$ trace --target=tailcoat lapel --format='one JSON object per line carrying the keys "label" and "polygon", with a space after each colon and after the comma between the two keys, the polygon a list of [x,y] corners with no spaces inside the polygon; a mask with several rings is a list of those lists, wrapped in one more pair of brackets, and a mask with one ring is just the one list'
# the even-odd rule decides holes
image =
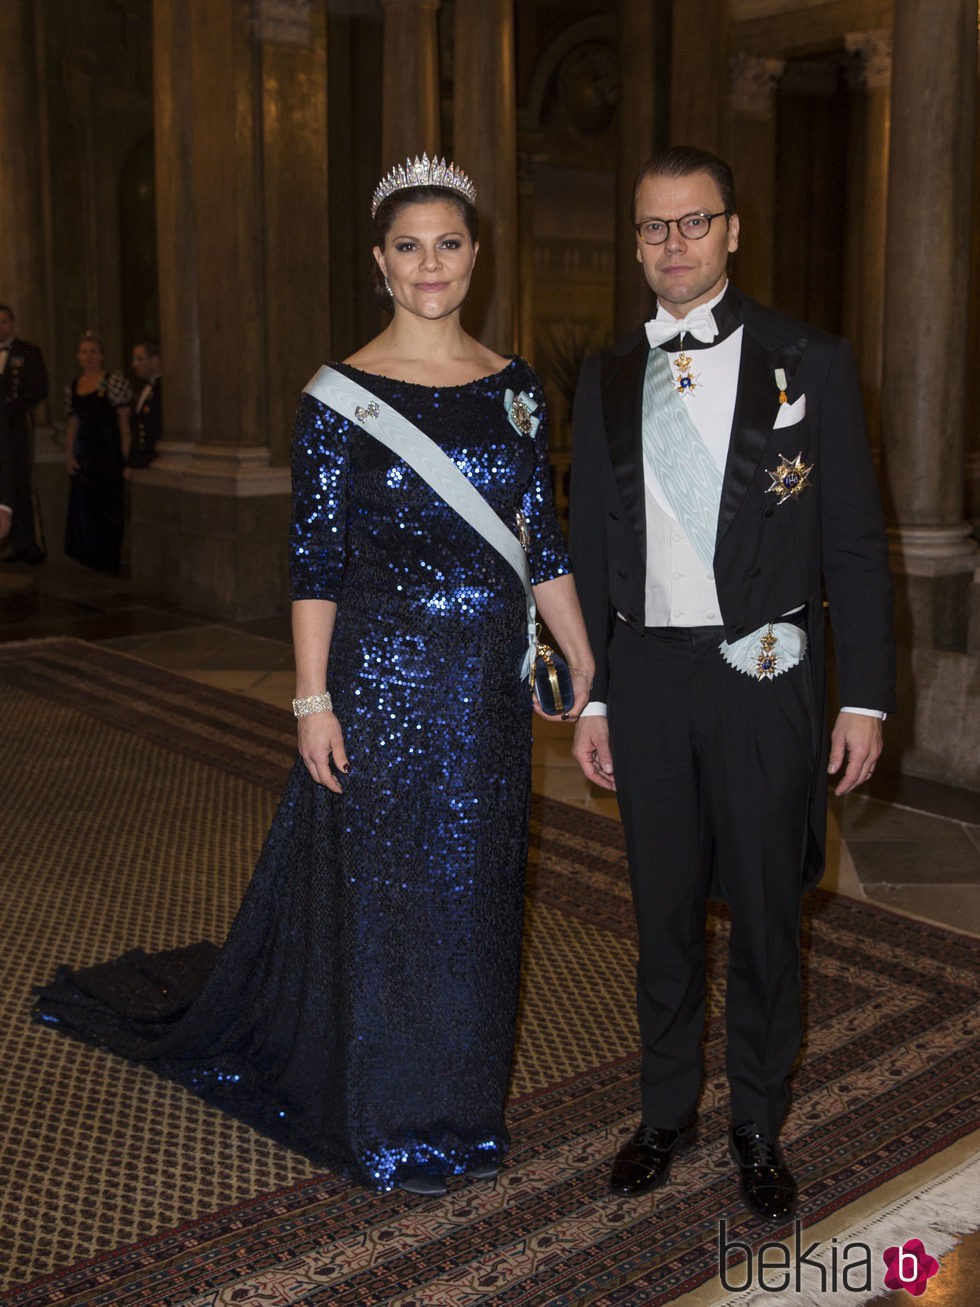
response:
{"label": "tailcoat lapel", "polygon": [[772,347],[758,338],[747,321],[743,334],[736,402],[719,512],[716,549],[732,523],[750,485],[769,441],[779,409],[779,390],[775,377],[776,369],[781,368],[786,372],[788,398],[794,399],[793,379],[806,344],[806,338]]}
{"label": "tailcoat lapel", "polygon": [[642,440],[642,401],[645,372],[649,346],[645,333],[642,329],[623,355],[608,355],[602,378],[602,401],[603,418],[613,471],[642,556],[646,555],[646,522]]}

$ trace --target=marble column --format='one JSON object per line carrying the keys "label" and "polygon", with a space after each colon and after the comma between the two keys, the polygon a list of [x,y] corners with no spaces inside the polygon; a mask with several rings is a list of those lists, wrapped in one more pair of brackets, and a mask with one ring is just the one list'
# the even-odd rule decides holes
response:
{"label": "marble column", "polygon": [[672,63],[670,117],[670,139],[672,144],[697,146],[727,157],[729,152],[730,122],[727,102],[729,42],[731,17],[729,0],[701,0],[694,6],[687,0],[674,0],[672,31]]}
{"label": "marble column", "polygon": [[775,91],[786,64],[782,60],[738,54],[731,59],[732,161],[740,220],[743,225],[743,238],[735,258],[736,275],[740,289],[764,303],[771,304],[773,295],[774,206],[775,188]]}
{"label": "marble column", "polygon": [[190,75],[191,39],[190,7],[175,0],[157,0],[153,7],[153,51],[155,168],[157,196],[157,264],[160,305],[161,348],[170,378],[165,417],[165,435],[169,457],[189,453],[202,431],[199,311],[197,288],[197,258],[193,164],[194,104]]}
{"label": "marble column", "polygon": [[848,242],[845,256],[847,299],[845,307],[846,331],[856,350],[870,440],[876,458],[880,453],[881,425],[882,350],[890,119],[891,29],[878,29],[845,36],[846,48],[857,57],[853,89],[861,93],[860,144],[852,153],[851,194],[859,197],[860,203],[848,218]]}
{"label": "marble column", "polygon": [[48,319],[45,292],[45,268],[40,155],[41,115],[36,73],[34,4],[29,0],[11,0],[0,6],[0,207],[0,229],[5,235],[0,241],[0,300],[14,310],[18,330],[48,351]]}
{"label": "marble column", "polygon": [[[978,44],[978,82],[974,142],[974,188],[973,192],[974,218],[972,226],[971,263],[971,303],[969,315],[970,326],[967,344],[967,357],[975,360],[980,358],[980,221],[976,215],[980,215],[980,44]],[[980,369],[971,368],[968,373],[967,404],[966,476],[968,510],[976,532],[980,535]],[[980,646],[980,608],[976,620],[976,641]]]}
{"label": "marble column", "polygon": [[382,106],[382,169],[386,172],[392,165],[425,152],[431,157],[441,155],[440,100],[437,18],[440,0],[383,0],[384,16]]}
{"label": "marble column", "polygon": [[286,602],[285,558],[289,508],[288,440],[297,397],[305,381],[330,353],[327,295],[326,22],[323,6],[259,0],[154,0],[155,105],[161,329],[165,379],[163,457],[133,480],[132,576],[141,589],[166,595],[189,607],[229,616],[255,616],[280,610]]}
{"label": "marble column", "polygon": [[970,243],[977,28],[977,0],[948,0],[939,24],[931,0],[905,0],[895,7],[887,223],[882,416],[883,451],[895,554],[903,570],[928,576],[973,568],[976,546],[963,519],[964,403],[966,371],[977,363],[966,357],[969,287],[964,254]]}
{"label": "marble column", "polygon": [[621,0],[619,54],[620,75],[618,164],[617,171],[614,311],[616,336],[622,335],[653,314],[653,299],[636,259],[633,204],[634,180],[647,159],[668,139],[669,90],[659,72],[669,66],[670,35],[657,20],[656,6],[648,0]]}
{"label": "marble column", "polygon": [[518,296],[516,109],[513,0],[456,0],[454,88],[454,158],[476,183],[481,227],[481,249],[464,318],[468,329],[500,353],[513,353],[517,334]]}
{"label": "marble column", "polygon": [[527,154],[519,154],[518,159],[517,238],[518,242],[517,263],[517,331],[515,343],[516,351],[534,365],[534,190],[533,177],[534,159]]}

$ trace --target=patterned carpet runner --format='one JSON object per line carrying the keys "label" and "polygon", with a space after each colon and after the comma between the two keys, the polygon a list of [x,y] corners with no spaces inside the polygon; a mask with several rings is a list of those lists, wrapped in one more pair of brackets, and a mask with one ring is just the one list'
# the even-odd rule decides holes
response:
{"label": "patterned carpet runner", "polygon": [[[670,1187],[637,1201],[614,1198],[605,1187],[610,1156],[635,1125],[638,1061],[632,1003],[634,941],[619,824],[552,801],[536,800],[522,1014],[510,1111],[515,1149],[497,1182],[455,1181],[442,1201],[357,1191],[144,1070],[29,1024],[30,987],[63,961],[84,966],[138,944],[153,950],[226,933],[294,753],[290,715],[82,642],[61,640],[0,646],[0,746],[3,752],[0,991],[2,1162],[0,1198],[0,1302],[16,1307],[70,1304],[170,1307],[311,1303],[405,1307],[557,1307],[586,1303],[657,1307],[716,1275],[718,1222],[726,1217],[730,1237],[752,1242],[773,1237],[744,1214],[725,1149],[726,1107],[722,1030],[724,918],[711,918],[710,1006],[700,1147],[678,1161]],[[976,1058],[978,942],[848,899],[817,893],[807,903],[808,1040],[785,1137],[802,1189],[800,1216],[808,1227],[975,1128],[980,1060]]]}

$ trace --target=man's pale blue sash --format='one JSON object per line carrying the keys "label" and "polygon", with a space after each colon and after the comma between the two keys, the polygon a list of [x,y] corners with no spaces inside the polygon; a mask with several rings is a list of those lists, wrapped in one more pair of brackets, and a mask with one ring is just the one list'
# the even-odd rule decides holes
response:
{"label": "man's pale blue sash", "polygon": [[702,563],[708,571],[712,570],[723,476],[705,444],[687,405],[692,401],[678,394],[666,352],[656,347],[650,351],[645,374],[642,411],[642,435],[644,456],[663,491],[673,515],[683,528]]}

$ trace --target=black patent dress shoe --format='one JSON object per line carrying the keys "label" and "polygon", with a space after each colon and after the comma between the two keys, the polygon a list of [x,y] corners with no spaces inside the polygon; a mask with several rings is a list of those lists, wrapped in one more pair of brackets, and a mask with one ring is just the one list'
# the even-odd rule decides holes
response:
{"label": "black patent dress shoe", "polygon": [[680,1128],[663,1128],[641,1125],[630,1141],[621,1148],[615,1158],[610,1176],[610,1189],[615,1193],[633,1196],[642,1194],[667,1184],[674,1155],[693,1144],[696,1136],[695,1122],[691,1121]]}
{"label": "black patent dress shoe", "polygon": [[732,1126],[730,1133],[730,1151],[739,1169],[740,1187],[745,1203],[753,1214],[769,1221],[782,1221],[792,1216],[796,1208],[797,1183],[786,1163],[779,1145],[769,1140],[752,1121]]}

